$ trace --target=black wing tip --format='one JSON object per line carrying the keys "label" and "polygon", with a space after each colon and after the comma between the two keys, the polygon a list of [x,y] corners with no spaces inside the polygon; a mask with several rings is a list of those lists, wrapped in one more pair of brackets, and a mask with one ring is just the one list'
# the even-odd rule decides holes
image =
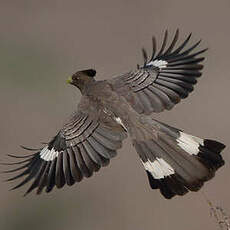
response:
{"label": "black wing tip", "polygon": [[145,48],[142,48],[142,53],[144,61],[144,65],[145,67],[148,61],[148,57],[147,52]]}
{"label": "black wing tip", "polygon": [[7,156],[14,158],[27,158],[32,156],[35,154],[23,155],[25,156],[19,155],[21,156],[11,154],[7,154]]}
{"label": "black wing tip", "polygon": [[168,29],[166,29],[164,33],[164,39],[167,35],[168,37]]}
{"label": "black wing tip", "polygon": [[[31,193],[33,189],[29,189],[21,196],[26,197],[28,197],[26,196],[33,194]],[[43,192],[38,193],[37,191],[35,194],[35,195],[39,195]]]}
{"label": "black wing tip", "polygon": [[39,151],[42,149],[40,148],[33,148],[22,145],[19,145],[22,149],[30,151]]}
{"label": "black wing tip", "polygon": [[[4,182],[8,182],[13,181],[22,177],[25,177],[21,182],[9,190],[10,191],[14,190],[21,187],[34,178],[36,169],[36,165],[39,166],[41,161],[41,158],[39,158],[36,156],[40,153],[39,152],[37,153],[29,156],[33,156],[31,158],[27,158],[27,155],[26,157],[27,159],[23,161],[15,163],[10,163],[10,165],[21,164],[21,166],[11,170],[3,171],[3,173],[13,173],[17,171],[22,170],[21,172],[16,174],[16,175],[5,180]],[[17,156],[16,158],[21,158],[21,156],[19,157]],[[11,154],[8,156],[12,156]],[[14,158],[14,155],[13,156]]]}
{"label": "black wing tip", "polygon": [[[27,196],[31,192],[36,189],[36,193],[37,195],[41,194],[44,189],[47,189],[47,192],[50,192],[55,186],[60,188],[64,186],[65,184],[65,180],[64,175],[60,175],[62,176],[61,180],[57,186],[54,182],[54,184],[50,186],[50,181],[47,181],[49,176],[48,173],[50,169],[51,161],[47,161],[41,158],[40,155],[41,149],[29,148],[22,145],[21,144],[21,148],[31,151],[38,151],[34,153],[29,155],[21,156],[10,154],[7,155],[10,157],[15,158],[19,162],[13,163],[3,163],[1,164],[8,165],[15,165],[22,164],[17,167],[14,168],[16,169],[12,169],[5,171],[1,172],[4,173],[11,173],[15,172],[19,170],[23,170],[22,171],[5,180],[5,182],[13,181],[20,178],[25,177],[20,181],[12,188],[8,191],[12,191],[17,189],[23,186],[29,182],[32,181],[32,182],[30,186],[24,194],[23,197]],[[60,164],[64,163],[61,160]],[[61,171],[63,170],[61,167]]]}
{"label": "black wing tip", "polygon": [[[174,47],[176,44],[177,43],[180,32],[179,28],[177,28],[174,36],[172,42],[168,49],[165,52],[165,48],[167,44],[168,33],[168,29],[165,30],[164,35],[163,41],[161,46],[160,50],[156,56],[155,57],[156,49],[156,40],[155,36],[152,36],[152,44],[153,48],[152,51],[152,55],[150,61],[153,61],[159,58],[165,58],[164,56],[180,55],[181,50],[183,50],[185,46],[186,46],[192,35],[192,33],[189,33],[189,34],[182,44],[176,49],[173,52]],[[190,53],[193,50],[201,43],[202,39],[200,39],[191,47],[184,51],[186,54],[186,52]],[[147,62],[147,54],[146,50],[142,48],[142,52],[144,59],[144,67],[146,66]],[[209,49],[207,48],[199,52],[199,54],[205,52]],[[170,48],[170,46],[171,46],[173,47]]]}
{"label": "black wing tip", "polygon": [[199,54],[207,52],[209,50],[208,46],[207,48],[205,48],[199,51]]}
{"label": "black wing tip", "polygon": [[10,189],[8,190],[11,191],[12,191],[21,187],[22,186],[21,183],[17,185]]}
{"label": "black wing tip", "polygon": [[25,192],[23,195],[23,197],[25,197],[30,193]]}
{"label": "black wing tip", "polygon": [[[153,34],[152,39],[152,54],[149,62],[152,61],[153,61],[159,58],[166,58],[164,57],[165,55],[167,59],[167,56],[178,55],[180,54],[181,50],[183,50],[185,46],[186,46],[192,35],[192,33],[189,33],[189,34],[182,44],[176,49],[173,52],[173,50],[175,46],[178,41],[180,31],[178,27],[175,31],[174,36],[171,43],[165,52],[165,49],[167,44],[168,36],[168,29],[165,30],[162,44],[160,49],[156,56],[155,56],[157,48],[156,47],[157,41],[156,43],[156,38]],[[142,48],[142,53],[144,61],[144,66],[142,67],[137,66],[137,70],[138,69],[145,67],[148,62],[148,58],[147,54],[146,49]],[[202,39],[201,39],[198,41],[191,47],[185,51],[183,52],[189,52],[189,53],[193,50],[201,43]],[[200,53],[198,54],[203,53],[209,49],[207,48],[199,52]]]}

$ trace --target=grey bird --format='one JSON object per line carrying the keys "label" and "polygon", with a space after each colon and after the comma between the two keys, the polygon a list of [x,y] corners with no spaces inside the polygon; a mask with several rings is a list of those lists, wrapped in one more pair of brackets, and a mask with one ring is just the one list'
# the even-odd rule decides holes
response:
{"label": "grey bird", "polygon": [[117,150],[122,147],[122,141],[129,135],[147,174],[151,189],[158,189],[165,198],[169,199],[177,195],[181,196],[190,191],[198,191],[204,183],[213,177],[218,168],[225,165],[220,153],[226,146],[214,140],[199,138],[186,133],[179,129],[172,127],[154,119],[150,115],[171,109],[178,103],[192,92],[203,67],[200,63],[205,59],[199,56],[207,50],[194,51],[200,41],[189,47],[190,34],[183,43],[176,47],[179,31],[177,30],[171,43],[167,46],[167,30],[165,33],[162,45],[157,53],[156,48],[156,42],[154,36],[152,40],[153,46],[152,55],[149,59],[145,50],[143,50],[144,66],[138,66],[136,70],[125,73],[107,80],[95,81],[96,70],[91,69],[79,71],[72,75],[68,82],[80,90],[82,97],[75,113],[53,139],[45,146],[36,150],[24,147],[24,149],[35,151],[35,153],[25,156],[9,155],[16,158],[22,158],[21,162],[9,163],[11,165],[23,164],[19,167],[5,172],[13,172],[24,169],[20,174],[8,179],[9,181],[26,176],[24,180],[12,189],[18,188],[32,180],[32,183],[25,195],[36,189],[38,195],[44,190],[49,193],[54,187],[61,188],[66,184],[70,186],[81,181],[85,177],[90,177],[102,167],[106,166],[110,163],[110,159],[117,155]]}

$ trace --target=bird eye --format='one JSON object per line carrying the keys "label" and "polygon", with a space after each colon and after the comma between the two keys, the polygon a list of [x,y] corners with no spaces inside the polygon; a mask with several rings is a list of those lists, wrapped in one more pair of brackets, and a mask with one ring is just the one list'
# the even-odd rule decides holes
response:
{"label": "bird eye", "polygon": [[79,80],[78,76],[75,75],[71,78],[75,81]]}

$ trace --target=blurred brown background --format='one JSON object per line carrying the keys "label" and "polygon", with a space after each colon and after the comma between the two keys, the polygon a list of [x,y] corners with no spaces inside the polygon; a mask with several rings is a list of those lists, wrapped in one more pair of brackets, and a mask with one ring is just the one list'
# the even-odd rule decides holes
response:
{"label": "blurred brown background", "polygon": [[[142,61],[140,49],[143,45],[150,50],[151,44],[151,37],[154,33],[161,42],[165,28],[172,34],[180,27],[182,41],[189,32],[193,32],[192,42],[203,39],[202,48],[209,47],[206,57],[204,74],[196,88],[195,92],[169,112],[165,112],[157,116],[161,120],[197,136],[218,139],[229,145],[229,88],[230,78],[229,74],[230,32],[229,28],[230,16],[230,0],[206,1],[163,0],[159,1],[147,0],[79,1],[49,0],[43,1],[21,0],[8,1],[0,0],[0,101],[1,105],[0,128],[1,161],[7,161],[6,153],[24,154],[19,147],[20,144],[38,148],[40,142],[48,141],[52,137],[75,108],[80,96],[78,91],[65,83],[66,78],[75,71],[90,67],[96,68],[98,79],[107,78],[119,73],[135,68],[137,63]],[[165,230],[179,230],[218,229],[209,215],[209,208],[201,193],[190,193],[184,197],[177,197],[171,200],[165,200],[158,191],[150,190],[146,174],[134,150],[129,141],[125,141],[124,147],[108,167],[103,169],[92,178],[84,180],[81,184],[37,196],[33,194],[25,198],[21,197],[26,187],[9,193],[9,188],[17,183],[3,183],[7,176],[1,174],[0,219],[0,230],[6,230],[51,230],[100,229]],[[226,166],[219,170],[214,180],[207,183],[203,190],[213,202],[222,206],[230,213],[229,180],[229,164],[228,147],[223,154],[227,161]]]}

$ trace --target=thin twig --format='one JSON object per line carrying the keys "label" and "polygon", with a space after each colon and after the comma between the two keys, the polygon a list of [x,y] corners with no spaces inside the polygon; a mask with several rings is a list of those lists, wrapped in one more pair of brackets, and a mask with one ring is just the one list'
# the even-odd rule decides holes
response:
{"label": "thin twig", "polygon": [[202,193],[203,195],[210,208],[210,216],[215,218],[215,220],[217,224],[221,230],[230,230],[230,218],[228,214],[226,212],[221,206],[217,206],[213,205],[213,203],[207,197],[205,193],[203,191]]}

